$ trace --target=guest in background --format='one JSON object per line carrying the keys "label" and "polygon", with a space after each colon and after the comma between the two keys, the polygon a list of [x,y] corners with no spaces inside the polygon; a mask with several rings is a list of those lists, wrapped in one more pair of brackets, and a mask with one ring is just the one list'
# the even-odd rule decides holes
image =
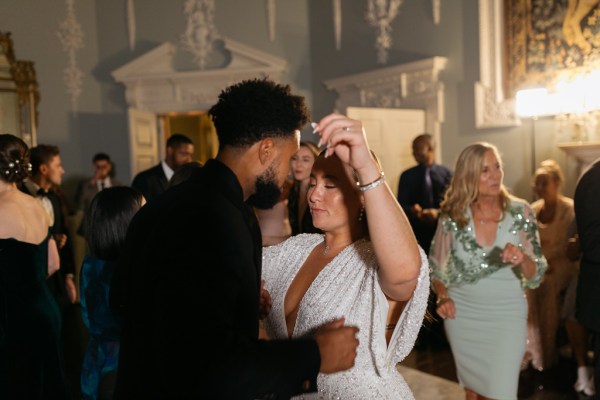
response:
{"label": "guest in background", "polygon": [[168,183],[168,188],[176,186],[184,182],[192,176],[196,170],[202,167],[202,163],[196,161],[192,161],[184,164],[176,170],[171,178]]}
{"label": "guest in background", "polygon": [[452,172],[445,166],[435,163],[435,145],[432,135],[425,133],[414,138],[412,145],[412,153],[417,165],[406,170],[400,175],[397,194],[398,200],[409,220],[419,244],[427,253],[435,232],[439,215],[440,204],[452,177]]}
{"label": "guest in background", "polygon": [[[319,374],[318,380],[319,396],[325,398],[356,399],[410,399],[412,393],[395,367],[411,350],[418,333],[426,309],[429,290],[428,267],[425,253],[421,252],[405,215],[385,181],[381,167],[370,151],[361,122],[338,114],[332,114],[322,119],[317,127],[322,141],[329,144],[328,149],[319,156],[312,167],[307,195],[314,225],[325,233],[295,235],[280,244],[263,249],[263,278],[274,304],[265,324],[269,337],[280,339],[305,337],[321,325],[342,315],[348,323],[359,327],[359,347],[354,368],[332,375]],[[399,324],[395,326],[392,342],[386,347],[386,316],[388,312],[386,296],[397,301],[408,301]]]}
{"label": "guest in background", "polygon": [[28,175],[31,168],[29,161],[29,150],[22,140],[10,134],[0,134],[0,331],[0,399],[69,399],[62,362],[61,338],[61,316],[58,306],[45,282],[48,272],[59,265],[58,252],[55,241],[50,233],[51,222],[47,213],[37,200],[16,188]]}
{"label": "guest in background", "polygon": [[68,235],[67,219],[69,207],[65,198],[60,191],[60,186],[62,182],[62,177],[65,172],[60,155],[60,150],[57,146],[41,144],[32,148],[30,152],[30,158],[32,166],[31,177],[23,182],[22,191],[35,197],[40,203],[50,218],[52,235],[56,242],[59,252],[61,268],[46,281],[60,307],[63,314],[67,311],[68,307],[76,301],[77,291],[75,280],[75,271],[73,253],[71,241]]}
{"label": "guest in background", "polygon": [[[439,215],[440,203],[453,175],[448,168],[435,162],[435,145],[432,135],[424,133],[414,138],[412,144],[412,153],[417,165],[402,172],[399,178],[397,196],[398,201],[408,218],[419,245],[428,253],[433,236],[435,232]],[[443,323],[439,318],[435,318],[436,300],[435,292],[431,291],[429,299],[428,308],[430,318],[427,318],[420,331],[416,346],[418,348],[448,346],[443,329]]]}
{"label": "guest in background", "polygon": [[527,302],[523,292],[523,288],[533,288],[539,285],[547,266],[540,248],[535,215],[526,201],[510,196],[503,184],[503,167],[497,148],[489,143],[480,142],[467,146],[459,155],[452,180],[441,205],[441,216],[432,244],[429,257],[433,284],[437,295],[437,314],[443,318],[446,332],[454,357],[459,381],[466,391],[467,399],[516,399],[521,362],[525,351],[526,339]]}
{"label": "guest in background", "polygon": [[600,267],[600,207],[598,207],[598,199],[600,199],[600,160],[596,160],[590,168],[580,178],[575,191],[574,201],[575,213],[582,255],[580,263],[576,300],[576,319],[590,331],[594,345],[594,379],[596,388],[600,386]]}
{"label": "guest in background", "polygon": [[115,186],[123,186],[122,182],[114,178],[113,173],[113,164],[108,154],[104,153],[96,153],[92,159],[94,174],[92,178],[80,182],[75,196],[77,209],[83,213],[83,217],[77,232],[80,236],[85,236],[85,214],[89,207],[94,196],[103,189]]}
{"label": "guest in background", "polygon": [[192,140],[183,134],[173,134],[167,139],[166,146],[166,157],[161,163],[147,170],[140,172],[135,176],[131,186],[141,191],[145,199],[149,202],[165,191],[168,187],[168,182],[171,178],[176,170],[183,165],[192,161],[193,159],[194,146]]}
{"label": "guest in background", "polygon": [[293,236],[301,233],[320,233],[319,229],[315,228],[312,222],[312,216],[309,210],[307,195],[309,185],[311,169],[319,153],[319,149],[314,143],[307,141],[301,141],[298,151],[292,156],[290,164],[293,181],[293,186],[289,192],[288,201],[288,208],[289,220]]}
{"label": "guest in background", "polygon": [[529,306],[528,325],[528,344],[524,364],[530,360],[533,367],[539,370],[547,369],[557,364],[558,360],[556,339],[563,306],[562,301],[566,288],[573,277],[577,274],[578,268],[577,263],[568,258],[568,236],[569,226],[574,217],[573,200],[562,195],[561,188],[564,180],[561,168],[554,160],[544,160],[534,174],[534,187],[539,200],[535,201],[531,206],[536,215],[542,251],[548,263],[548,267],[544,279],[537,289],[530,289],[526,291]]}
{"label": "guest in background", "polygon": [[89,253],[85,258],[81,270],[80,286],[82,319],[88,331],[89,337],[81,371],[81,391],[83,399],[112,399],[118,363],[120,340],[120,322],[109,309],[109,298],[110,282],[124,243],[127,229],[132,218],[144,203],[143,195],[136,189],[124,186],[118,187],[114,186],[98,192],[92,200],[86,216],[86,225],[88,229],[87,242]]}
{"label": "guest in background", "polygon": [[290,220],[288,206],[288,200],[293,183],[287,179],[282,187],[281,194],[276,204],[271,209],[263,209],[255,208],[255,213],[258,220],[261,232],[263,246],[270,246],[282,242],[292,235],[292,230]]}

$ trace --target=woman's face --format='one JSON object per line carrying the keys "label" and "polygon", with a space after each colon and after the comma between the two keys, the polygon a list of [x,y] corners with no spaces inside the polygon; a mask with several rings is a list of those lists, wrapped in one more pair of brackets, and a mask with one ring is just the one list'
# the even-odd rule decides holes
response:
{"label": "woman's face", "polygon": [[291,161],[291,170],[293,179],[297,181],[301,181],[309,179],[312,167],[315,161],[315,155],[308,147],[304,146],[300,146],[296,153],[292,156]]}
{"label": "woman's face", "polygon": [[500,190],[503,180],[503,170],[500,162],[492,150],[488,150],[484,155],[482,168],[479,180],[479,196],[497,196],[500,194]]}
{"label": "woman's face", "polygon": [[360,196],[356,188],[356,184],[351,177],[351,172],[344,168],[340,160],[335,156],[326,157],[320,156],[315,162],[310,175],[309,187],[307,194],[314,226],[324,231],[331,231],[344,226],[349,227],[349,221],[358,221],[358,217],[361,207]]}
{"label": "woman's face", "polygon": [[542,173],[536,175],[534,183],[534,188],[538,197],[547,200],[554,200],[558,195],[558,183],[548,174]]}

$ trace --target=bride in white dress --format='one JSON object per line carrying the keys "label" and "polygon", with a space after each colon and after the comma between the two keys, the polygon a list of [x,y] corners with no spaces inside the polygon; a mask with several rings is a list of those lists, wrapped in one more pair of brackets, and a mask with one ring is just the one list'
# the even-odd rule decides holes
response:
{"label": "bride in white dress", "polygon": [[[395,367],[412,349],[423,320],[429,293],[429,279],[427,257],[419,247],[405,215],[385,181],[383,173],[369,149],[361,122],[334,113],[320,120],[316,130],[321,136],[321,143],[328,144],[328,154],[320,154],[313,167],[307,194],[314,225],[322,230],[325,234],[300,234],[263,250],[263,280],[272,300],[272,309],[264,324],[270,338],[307,337],[325,323],[344,317],[346,325],[359,326],[358,338],[360,342],[354,367],[346,371],[333,374],[320,374],[317,382],[318,392],[301,398],[377,399],[414,399],[411,390]],[[407,302],[400,316],[388,346],[385,339],[388,299]]]}

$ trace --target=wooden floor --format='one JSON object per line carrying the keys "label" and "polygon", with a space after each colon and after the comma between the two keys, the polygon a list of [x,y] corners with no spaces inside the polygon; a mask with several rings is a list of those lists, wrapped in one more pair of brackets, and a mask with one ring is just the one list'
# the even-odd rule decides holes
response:
{"label": "wooden floor", "polygon": [[[557,366],[542,372],[531,369],[522,372],[520,376],[518,399],[523,400],[556,400],[589,399],[576,393],[573,389],[573,385],[576,379],[576,364],[569,354],[567,346],[560,334],[559,339],[561,343],[560,360]],[[419,341],[414,349],[401,364],[401,368],[411,368],[438,377],[455,382],[457,381],[453,357],[442,330],[439,326],[435,325]],[[81,362],[87,339],[87,334],[81,320],[80,307],[76,305],[71,307],[64,317],[65,364],[74,399],[80,399],[79,384],[79,377]],[[430,400],[417,397],[417,400]]]}
{"label": "wooden floor", "polygon": [[[570,354],[569,347],[563,332],[558,335],[560,357],[558,365],[541,372],[530,367],[520,374],[518,400],[558,400],[587,399],[591,398],[579,394],[574,391],[573,386],[577,378],[577,366]],[[424,335],[426,340],[420,340],[410,354],[400,365],[413,368],[432,375],[457,382],[456,371],[453,357],[446,339],[440,326],[435,326]]]}

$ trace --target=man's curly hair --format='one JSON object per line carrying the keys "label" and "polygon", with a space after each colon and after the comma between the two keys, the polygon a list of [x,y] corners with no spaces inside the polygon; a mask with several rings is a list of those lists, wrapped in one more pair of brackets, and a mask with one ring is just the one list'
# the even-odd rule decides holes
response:
{"label": "man's curly hair", "polygon": [[208,111],[216,128],[220,149],[226,146],[239,147],[247,147],[267,137],[292,137],[295,131],[302,129],[309,119],[309,112],[306,106],[304,97],[291,94],[290,86],[277,84],[267,78],[242,81],[223,90],[219,96],[218,102]]}

